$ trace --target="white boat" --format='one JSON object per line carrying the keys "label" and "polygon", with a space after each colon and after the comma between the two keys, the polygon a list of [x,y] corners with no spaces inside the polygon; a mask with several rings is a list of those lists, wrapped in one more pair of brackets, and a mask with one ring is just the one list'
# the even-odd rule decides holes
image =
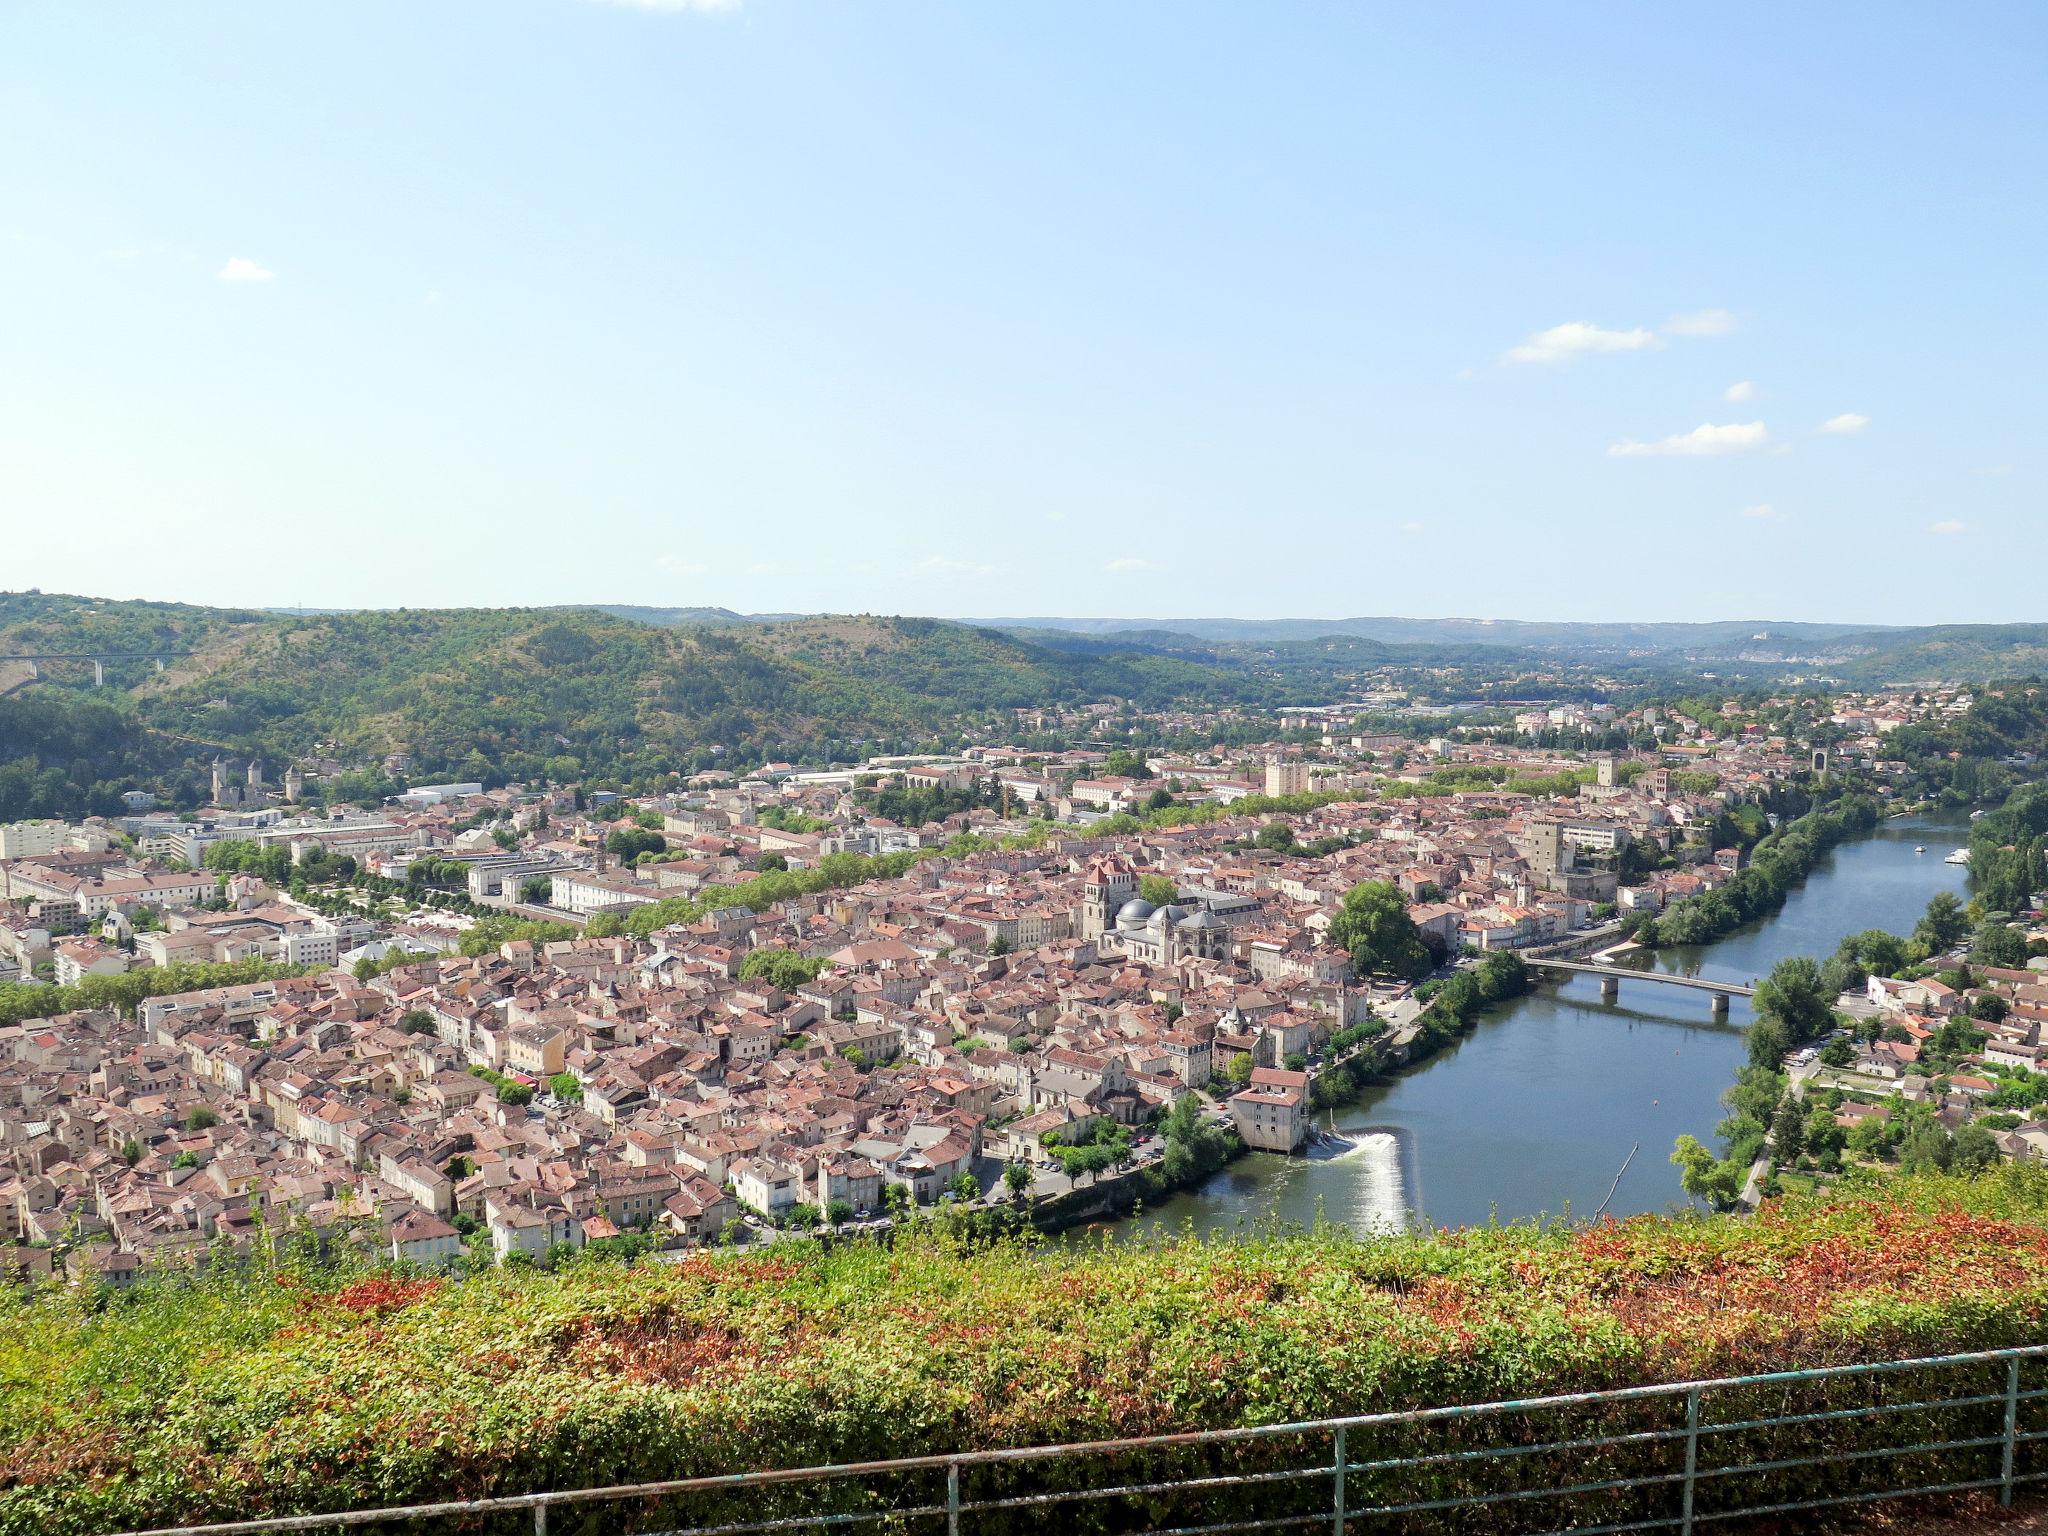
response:
{"label": "white boat", "polygon": [[1922,854],[1927,851],[1924,845],[1916,845],[1913,851],[1917,854]]}
{"label": "white boat", "polygon": [[1945,856],[1944,863],[1958,865],[1967,865],[1969,861],[1969,850],[1965,847],[1958,847]]}

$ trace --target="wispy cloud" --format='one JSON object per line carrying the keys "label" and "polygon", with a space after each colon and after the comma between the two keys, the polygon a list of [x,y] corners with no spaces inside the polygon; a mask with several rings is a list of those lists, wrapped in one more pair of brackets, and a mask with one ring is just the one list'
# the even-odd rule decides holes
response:
{"label": "wispy cloud", "polygon": [[255,261],[244,257],[230,257],[216,275],[220,281],[239,283],[267,283],[274,279],[275,274]]}
{"label": "wispy cloud", "polygon": [[676,555],[664,553],[656,556],[655,563],[658,568],[672,574],[687,576],[700,576],[708,573],[709,567],[705,564],[686,560]]}
{"label": "wispy cloud", "polygon": [[1624,330],[1607,329],[1586,321],[1574,321],[1557,325],[1536,333],[1504,354],[1503,363],[1559,363],[1584,355],[1633,351],[1656,347],[1660,344],[1654,331],[1640,327]]}
{"label": "wispy cloud", "polygon": [[917,563],[914,569],[917,575],[945,579],[980,579],[994,574],[995,567],[989,564],[964,561],[947,557],[929,557]]}
{"label": "wispy cloud", "polygon": [[1821,425],[1820,432],[1835,435],[1852,435],[1863,432],[1870,423],[1870,417],[1856,412],[1845,412],[1829,419]]}
{"label": "wispy cloud", "polygon": [[1425,532],[1425,524],[1418,520],[1407,520],[1399,525],[1399,531],[1408,535],[1419,535]]}
{"label": "wispy cloud", "polygon": [[1763,520],[1776,519],[1779,515],[1774,506],[1768,503],[1759,503],[1744,507],[1741,514],[1744,518]]}
{"label": "wispy cloud", "polygon": [[1159,569],[1154,563],[1148,560],[1136,557],[1123,557],[1107,561],[1102,568],[1108,574],[1130,574],[1153,571]]}
{"label": "wispy cloud", "polygon": [[1665,456],[1711,456],[1747,451],[1761,446],[1768,440],[1764,422],[1720,424],[1704,423],[1689,432],[1673,435],[1651,442],[1627,440],[1613,444],[1608,450],[1609,456],[1624,457]]}
{"label": "wispy cloud", "polygon": [[1724,393],[1724,399],[1731,403],[1746,403],[1754,397],[1755,387],[1753,381],[1743,380],[1730,385]]}
{"label": "wispy cloud", "polygon": [[1730,334],[1736,327],[1736,317],[1726,309],[1713,308],[1671,316],[1662,329],[1666,335],[1682,337],[1704,337]]}
{"label": "wispy cloud", "polygon": [[1938,535],[1949,536],[1958,535],[1967,531],[1967,524],[1959,519],[1950,518],[1937,521],[1930,525],[1929,531]]}

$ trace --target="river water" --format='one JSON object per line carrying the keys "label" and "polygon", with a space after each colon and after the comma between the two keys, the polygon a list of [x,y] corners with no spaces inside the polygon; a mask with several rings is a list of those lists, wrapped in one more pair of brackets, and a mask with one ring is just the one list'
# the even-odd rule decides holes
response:
{"label": "river water", "polygon": [[[1616,1004],[1602,1004],[1597,977],[1545,984],[1484,1016],[1464,1039],[1335,1112],[1334,1125],[1354,1146],[1336,1157],[1248,1155],[1204,1185],[1137,1218],[1137,1225],[1224,1231],[1326,1219],[1366,1230],[1420,1221],[1440,1227],[1595,1211],[1614,1189],[1606,1209],[1616,1215],[1665,1210],[1686,1200],[1668,1155],[1677,1136],[1689,1133],[1711,1142],[1721,1096],[1744,1061],[1748,1003],[1736,997],[1726,1023],[1711,1020],[1709,994],[1647,982],[1622,981]],[[1708,946],[1659,950],[1651,963],[1656,970],[1748,983],[1791,954],[1826,956],[1847,933],[1874,927],[1905,933],[1937,890],[1964,893],[1967,867],[1943,863],[1944,855],[1967,841],[1967,817],[1958,813],[1891,821],[1826,855],[1777,913]]]}

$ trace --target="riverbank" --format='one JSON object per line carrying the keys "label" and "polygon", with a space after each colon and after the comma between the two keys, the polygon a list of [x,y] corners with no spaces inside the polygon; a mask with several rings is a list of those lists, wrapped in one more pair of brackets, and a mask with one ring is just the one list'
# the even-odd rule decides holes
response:
{"label": "riverbank", "polygon": [[[1598,977],[1544,983],[1478,1014],[1469,1026],[1405,1068],[1389,1061],[1351,1096],[1317,1116],[1359,1150],[1338,1158],[1304,1158],[1252,1151],[1196,1189],[1147,1207],[1143,1228],[1190,1226],[1210,1235],[1259,1230],[1275,1220],[1307,1226],[1321,1218],[1376,1232],[1413,1222],[1453,1226],[1593,1212],[1614,1188],[1612,1215],[1663,1211],[1687,1203],[1678,1172],[1665,1159],[1677,1136],[1711,1128],[1724,1114],[1719,1098],[1745,1059],[1749,1004],[1736,997],[1727,1020],[1713,1020],[1706,998],[1657,983],[1622,979],[1616,1001],[1602,1001]],[[1909,929],[1936,890],[1961,891],[1968,872],[1912,849],[1951,846],[1967,819],[1962,811],[1885,823],[1828,851],[1773,911],[1707,946],[1671,946],[1634,954],[1631,964],[1747,984],[1787,954],[1830,953],[1843,935],[1871,926]],[[1632,1145],[1641,1148],[1617,1184]]]}

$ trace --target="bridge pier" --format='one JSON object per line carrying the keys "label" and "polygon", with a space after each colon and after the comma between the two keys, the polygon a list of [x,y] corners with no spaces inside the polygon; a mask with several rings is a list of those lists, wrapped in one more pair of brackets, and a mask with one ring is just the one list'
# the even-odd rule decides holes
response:
{"label": "bridge pier", "polygon": [[30,680],[40,680],[40,666],[38,661],[31,659],[28,663]]}
{"label": "bridge pier", "polygon": [[1600,994],[1602,1002],[1611,1004],[1618,1001],[1619,991],[1619,985],[1618,978],[1611,976],[1602,976],[1600,980]]}
{"label": "bridge pier", "polygon": [[154,659],[155,670],[157,674],[162,674],[165,670],[163,657],[159,656]]}
{"label": "bridge pier", "polygon": [[95,683],[95,687],[104,687],[104,663],[96,658],[93,662]]}
{"label": "bridge pier", "polygon": [[1729,997],[1727,993],[1718,991],[1710,994],[1710,1015],[1715,1020],[1725,1020],[1729,1014]]}

